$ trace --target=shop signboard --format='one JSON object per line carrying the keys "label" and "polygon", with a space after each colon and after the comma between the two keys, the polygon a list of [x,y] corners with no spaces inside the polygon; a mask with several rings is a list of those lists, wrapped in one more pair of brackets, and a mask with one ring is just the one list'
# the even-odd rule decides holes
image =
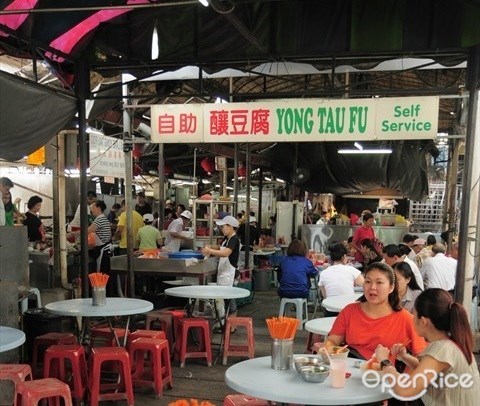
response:
{"label": "shop signboard", "polygon": [[89,149],[90,159],[90,174],[93,176],[100,176],[118,178],[125,178],[125,164],[124,160],[125,155],[123,151],[123,141],[119,139],[98,134],[92,133],[90,135]]}
{"label": "shop signboard", "polygon": [[435,96],[423,97],[383,98],[337,100],[313,99],[290,99],[260,102],[217,104],[160,105],[151,105],[152,142],[164,143],[231,142],[259,142],[358,141],[425,139],[436,138],[438,122],[439,98]]}

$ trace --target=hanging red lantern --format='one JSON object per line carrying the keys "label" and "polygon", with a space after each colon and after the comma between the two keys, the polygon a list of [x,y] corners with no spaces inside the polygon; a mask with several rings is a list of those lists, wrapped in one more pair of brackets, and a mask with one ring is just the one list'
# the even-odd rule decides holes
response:
{"label": "hanging red lantern", "polygon": [[143,155],[143,144],[134,144],[133,147],[132,151],[132,155],[133,157],[138,159],[139,158]]}
{"label": "hanging red lantern", "polygon": [[[164,175],[167,176],[172,175],[174,171],[173,172],[173,167],[169,164],[168,163],[164,163]],[[160,164],[157,168],[158,171],[160,171]]]}
{"label": "hanging red lantern", "polygon": [[135,163],[133,166],[133,176],[139,176],[142,172],[142,167],[138,164]]}
{"label": "hanging red lantern", "polygon": [[240,177],[245,177],[246,175],[246,167],[242,164],[244,163],[239,163],[239,165],[237,171],[237,175]]}
{"label": "hanging red lantern", "polygon": [[164,165],[164,175],[167,176],[171,175],[173,174],[173,170],[172,166],[166,163]]}
{"label": "hanging red lantern", "polygon": [[213,158],[211,157],[205,157],[200,163],[201,166],[203,170],[209,174],[209,175],[214,172],[215,168],[215,162]]}

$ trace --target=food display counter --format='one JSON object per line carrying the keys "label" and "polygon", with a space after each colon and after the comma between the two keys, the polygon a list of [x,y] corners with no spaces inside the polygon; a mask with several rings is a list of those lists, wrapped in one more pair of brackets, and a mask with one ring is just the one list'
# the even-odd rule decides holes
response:
{"label": "food display counter", "polygon": [[[359,226],[337,225],[301,225],[301,237],[308,249],[313,249],[319,252],[328,252],[328,246],[333,242],[339,242],[347,240]],[[383,242],[384,245],[391,244],[397,244],[401,242],[404,235],[408,233],[409,231],[408,227],[384,226],[375,226],[373,227],[376,237]]]}
{"label": "food display counter", "polygon": [[[200,285],[206,284],[208,277],[216,274],[217,270],[217,259],[211,257],[207,259],[195,261],[190,259],[164,259],[142,258],[133,257],[133,264],[136,275],[170,276],[191,277],[197,277]],[[119,255],[111,258],[111,273],[125,273],[128,271],[127,264],[127,255]]]}

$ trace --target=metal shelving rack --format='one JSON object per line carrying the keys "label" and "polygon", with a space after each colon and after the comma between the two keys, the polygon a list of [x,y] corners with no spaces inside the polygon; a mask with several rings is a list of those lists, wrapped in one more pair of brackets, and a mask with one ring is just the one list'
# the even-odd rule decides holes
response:
{"label": "metal shelving rack", "polygon": [[412,232],[440,232],[442,228],[442,223],[444,212],[445,182],[440,183],[431,183],[429,186],[429,196],[424,202],[410,201],[410,206],[409,210],[411,221],[413,219]]}
{"label": "metal shelving rack", "polygon": [[[214,220],[218,218],[217,216],[219,212],[227,212],[234,216],[233,211],[235,207],[235,202],[231,201],[211,200],[198,200],[193,201],[193,213],[192,225],[194,229],[194,233],[193,244],[194,248],[199,248],[205,245],[212,245],[218,243],[218,239],[223,238],[220,234],[214,234],[215,225]],[[208,235],[204,236],[197,236],[197,229],[199,227],[208,229]],[[200,208],[206,208],[207,216],[202,218],[198,214],[205,212]]]}

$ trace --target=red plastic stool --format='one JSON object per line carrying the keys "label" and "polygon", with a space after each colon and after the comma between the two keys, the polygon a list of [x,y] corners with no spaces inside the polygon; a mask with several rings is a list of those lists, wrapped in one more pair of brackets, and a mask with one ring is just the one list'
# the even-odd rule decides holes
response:
{"label": "red plastic stool", "polygon": [[[30,365],[26,364],[0,364],[0,380],[8,380],[13,382],[15,387],[19,381],[20,382],[28,380],[32,381],[32,371]],[[11,396],[13,396],[13,390],[10,395],[10,400],[9,404],[13,404],[13,400],[11,400]]]}
{"label": "red plastic stool", "polygon": [[[39,353],[41,349],[45,349],[52,345],[71,345],[78,344],[77,339],[73,334],[69,333],[61,333],[54,332],[50,333],[47,333],[34,338],[33,347],[32,366],[32,370],[35,377],[37,374],[38,363],[40,358]],[[43,361],[43,351],[41,354]]]}
{"label": "red plastic stool", "polygon": [[127,347],[125,348],[129,349],[132,342],[133,341],[139,338],[152,338],[166,340],[166,336],[164,331],[148,330],[150,329],[144,330],[140,329],[130,333],[127,337]]}
{"label": "red plastic stool", "polygon": [[268,401],[242,394],[237,394],[233,395],[229,395],[224,398],[223,406],[268,406],[272,404]]}
{"label": "red plastic stool", "polygon": [[[87,372],[87,367],[85,353],[83,346],[79,345],[53,345],[48,348],[45,353],[44,366],[44,378],[56,378],[68,384],[71,390],[72,398],[79,402],[83,401],[88,383]],[[66,371],[69,366],[71,367],[71,371]],[[70,365],[66,365],[68,360]]]}
{"label": "red plastic stool", "polygon": [[146,323],[145,328],[148,330],[155,330],[157,325],[159,325],[160,330],[165,332],[167,341],[168,339],[170,351],[171,353],[173,350],[174,337],[173,326],[173,316],[169,311],[156,310],[148,313],[146,317]]}
{"label": "red plastic stool", "polygon": [[[183,318],[179,320],[179,334],[175,342],[175,355],[180,362],[180,367],[184,368],[186,358],[206,358],[208,367],[212,365],[211,341],[210,338],[210,326],[208,320],[201,318]],[[199,341],[197,347],[187,348],[188,334],[189,330],[195,328],[200,330]]]}
{"label": "red plastic stool", "polygon": [[[167,385],[169,389],[173,388],[173,379],[170,360],[169,346],[167,340],[163,339],[147,338],[138,338],[131,343],[129,353],[134,367],[134,371],[132,375],[133,386],[149,387],[153,387],[157,398],[161,396],[163,391],[163,387]],[[144,360],[147,353],[152,361],[147,364]]]}
{"label": "red plastic stool", "polygon": [[72,406],[72,402],[70,390],[68,385],[54,378],[46,378],[37,380],[20,382],[16,385],[14,406],[37,406],[41,400],[48,398],[49,400],[49,406],[59,406],[61,403],[59,398],[62,398],[64,406]]}
{"label": "red plastic stool", "polygon": [[129,335],[129,332],[122,328],[115,328],[111,329],[110,327],[95,327],[91,329],[91,347],[113,347],[117,346],[117,342],[115,336],[117,337],[121,344],[125,336],[125,334]]}
{"label": "red plastic stool", "polygon": [[[99,402],[106,400],[110,401],[126,399],[129,406],[134,406],[134,400],[133,391],[130,368],[131,369],[129,354],[123,347],[100,347],[98,348],[92,348],[90,360],[91,361],[90,376],[90,406],[97,406]],[[120,378],[118,383],[101,383],[101,364],[107,361],[112,361],[119,364],[119,370]],[[102,392],[110,391],[106,393]]]}
{"label": "red plastic stool", "polygon": [[160,313],[169,314],[172,316],[173,320],[173,335],[174,341],[176,340],[178,335],[180,322],[181,319],[186,317],[188,313],[184,310],[180,310],[176,309],[173,310],[169,309],[163,309],[159,310]]}
{"label": "red plastic stool", "polygon": [[323,341],[324,336],[322,335],[310,332],[309,333],[307,338],[307,342],[305,352],[307,354],[312,354],[312,347],[316,342]]}
{"label": "red plastic stool", "polygon": [[[254,358],[254,347],[255,347],[253,331],[253,325],[252,318],[248,317],[241,317],[229,316],[226,323],[225,330],[226,328],[223,356],[223,365],[226,365],[228,356],[246,356],[251,359]],[[247,335],[247,344],[234,344],[236,345],[230,343],[231,332],[231,328],[235,327],[245,327]]]}

